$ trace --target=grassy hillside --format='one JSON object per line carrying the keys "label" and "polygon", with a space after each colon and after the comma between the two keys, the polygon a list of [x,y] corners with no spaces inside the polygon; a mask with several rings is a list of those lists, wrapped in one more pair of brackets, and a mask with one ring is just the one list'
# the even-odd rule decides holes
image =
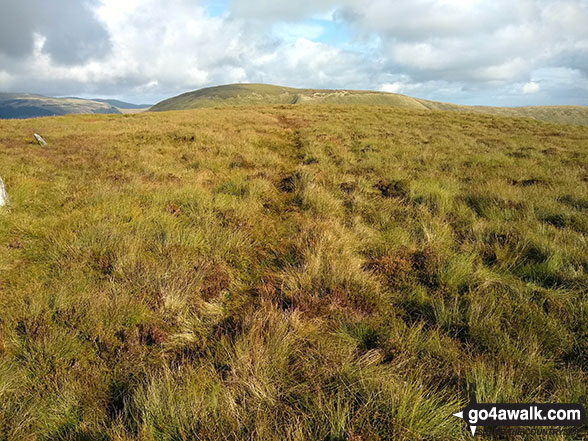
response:
{"label": "grassy hillside", "polygon": [[365,91],[298,89],[262,84],[233,84],[201,89],[193,92],[189,92],[161,102],[152,107],[152,111],[177,110],[222,106],[289,104],[315,104],[319,103],[340,104],[364,104],[422,109],[426,109],[425,105],[421,104],[417,99],[401,95],[378,92]]}
{"label": "grassy hillside", "polygon": [[583,125],[588,125],[588,106],[545,106],[511,107],[466,106],[430,101],[397,94],[372,91],[304,89],[298,89],[262,84],[233,84],[228,85],[206,88],[180,95],[161,102],[152,107],[152,111],[181,110],[210,107],[253,105],[297,104],[358,104],[397,107],[411,109],[448,110],[462,112],[473,112],[515,117],[526,117],[549,122]]}
{"label": "grassy hillside", "polygon": [[[35,120],[3,121],[0,139],[0,171],[12,203],[0,210],[0,439],[22,440],[470,440],[464,423],[450,415],[466,405],[465,384],[475,383],[479,402],[577,402],[588,389],[588,128],[477,114],[367,106],[308,105],[214,109],[132,115],[80,115]],[[44,148],[31,144],[31,132],[40,132],[50,144]]]}
{"label": "grassy hillside", "polygon": [[56,98],[27,94],[16,94],[0,93],[0,119],[17,119],[70,114],[117,114],[121,112],[118,109],[107,103],[100,102],[76,98]]}

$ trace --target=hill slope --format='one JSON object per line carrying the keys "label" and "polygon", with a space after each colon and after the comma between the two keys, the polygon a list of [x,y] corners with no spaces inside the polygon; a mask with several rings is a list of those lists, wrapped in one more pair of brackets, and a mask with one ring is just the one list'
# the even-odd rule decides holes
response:
{"label": "hill slope", "polygon": [[517,117],[525,117],[552,122],[588,125],[588,107],[582,106],[545,106],[513,107],[465,106],[432,101],[391,93],[372,91],[341,90],[300,89],[261,84],[232,84],[201,89],[196,91],[190,92],[162,101],[151,108],[152,111],[180,110],[209,107],[225,106],[295,104],[357,104],[386,106],[413,109],[444,110],[493,114]]}
{"label": "hill slope", "polygon": [[[478,402],[576,402],[588,392],[588,128],[478,114],[363,106],[311,105],[226,108],[132,115],[125,118],[81,115],[1,122],[0,169],[11,203],[0,211],[0,438],[8,440],[333,440],[464,441],[473,439],[461,420],[450,416],[468,403],[465,384],[476,385]],[[35,128],[51,141],[48,147],[32,146],[29,133]],[[583,439],[582,433],[557,438]]]}
{"label": "hill slope", "polygon": [[233,84],[206,88],[180,95],[163,101],[153,106],[152,111],[175,110],[219,106],[294,104],[367,104],[398,107],[420,109],[426,109],[427,107],[414,98],[402,95],[368,91],[334,90],[306,89],[299,89],[263,84]]}
{"label": "hill slope", "polygon": [[0,119],[17,119],[72,114],[115,114],[122,113],[111,104],[76,98],[56,98],[37,95],[27,94],[0,93]]}

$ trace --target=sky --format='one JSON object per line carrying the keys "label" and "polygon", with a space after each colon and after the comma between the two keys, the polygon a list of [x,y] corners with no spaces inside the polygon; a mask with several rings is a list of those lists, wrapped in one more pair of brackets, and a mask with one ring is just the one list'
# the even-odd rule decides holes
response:
{"label": "sky", "polygon": [[0,0],[0,92],[24,92],[55,96],[74,96],[118,99],[149,104],[198,88],[231,83],[267,83],[292,87],[377,90],[460,104],[509,106],[567,104],[588,105],[588,0],[207,0]]}

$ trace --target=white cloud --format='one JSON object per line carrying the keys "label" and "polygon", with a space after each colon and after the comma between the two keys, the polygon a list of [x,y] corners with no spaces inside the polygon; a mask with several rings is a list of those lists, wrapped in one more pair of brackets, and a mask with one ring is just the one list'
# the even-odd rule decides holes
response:
{"label": "white cloud", "polygon": [[[210,85],[237,82],[265,82],[302,87],[379,89],[430,98],[485,104],[504,98],[516,103],[531,99],[544,99],[554,103],[588,101],[588,2],[584,0],[422,0],[305,0],[298,2],[279,0],[233,0],[224,13],[210,17],[205,0],[125,0],[101,0],[95,10],[98,23],[107,33],[109,50],[99,57],[85,58],[73,64],[63,62],[55,50],[55,32],[38,32],[31,36],[31,52],[26,56],[15,57],[0,51],[0,89],[62,95],[81,94],[117,95],[129,99],[156,101],[174,94]],[[346,43],[337,44],[336,26],[345,26]],[[327,25],[307,19],[321,17],[331,20]]]}
{"label": "white cloud", "polygon": [[539,92],[541,88],[539,83],[532,81],[525,83],[522,87],[522,92],[525,94],[531,94]]}
{"label": "white cloud", "polygon": [[7,72],[3,70],[0,70],[0,90],[7,90],[9,89],[12,82],[12,76]]}
{"label": "white cloud", "polygon": [[509,82],[520,81],[536,68],[548,65],[564,53],[570,59],[584,59],[584,65],[588,64],[586,48],[582,54],[580,47],[588,41],[588,2],[581,0],[519,0],[515,2],[508,0],[472,0],[467,2],[454,0],[370,0],[360,3],[354,2],[339,10],[338,16],[352,24],[358,32],[370,32],[379,36],[381,45],[380,49],[388,58],[392,67],[419,80],[440,80],[474,82]]}
{"label": "white cloud", "polygon": [[[132,0],[126,3],[115,0],[103,0],[96,13],[108,31],[112,48],[108,57],[73,66],[59,65],[43,48],[43,41],[38,39],[35,51],[29,58],[13,65],[14,69],[24,72],[17,84],[12,84],[12,88],[29,89],[33,83],[36,92],[50,84],[46,93],[87,95],[98,92],[110,95],[123,88],[123,96],[141,101],[149,100],[154,101],[179,93],[213,84],[241,82],[267,82],[304,87],[363,87],[369,80],[369,69],[358,56],[313,40],[322,35],[323,27],[304,24],[265,26],[246,20],[225,15],[210,17],[203,5],[186,0],[176,0],[167,4],[156,0]],[[66,83],[69,90],[60,91]]]}
{"label": "white cloud", "polygon": [[391,93],[400,93],[403,89],[404,85],[402,83],[398,82],[394,82],[392,83],[385,83],[381,85],[380,90],[381,91]]}

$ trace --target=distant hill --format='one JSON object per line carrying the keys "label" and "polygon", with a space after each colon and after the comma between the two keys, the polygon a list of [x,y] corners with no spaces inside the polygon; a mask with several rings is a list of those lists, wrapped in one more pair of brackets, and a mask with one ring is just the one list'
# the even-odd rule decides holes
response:
{"label": "distant hill", "polygon": [[91,99],[94,101],[109,104],[120,109],[143,109],[150,108],[153,104],[135,104],[122,101],[114,99]]}
{"label": "distant hill", "polygon": [[357,104],[385,106],[426,110],[444,110],[493,114],[505,116],[526,117],[551,122],[588,125],[588,106],[545,106],[511,107],[467,106],[432,101],[386,92],[351,90],[300,89],[263,84],[232,84],[206,88],[180,95],[163,101],[153,106],[150,110],[155,111],[182,110],[207,107],[257,105],[304,104]]}
{"label": "distant hill", "polygon": [[365,104],[426,109],[417,99],[402,95],[381,92],[369,91],[342,90],[300,89],[262,84],[232,84],[206,88],[184,94],[163,101],[150,108],[154,111],[173,110],[220,106],[255,105],[325,103],[334,104]]}
{"label": "distant hill", "polygon": [[115,107],[107,103],[75,98],[56,98],[30,94],[0,93],[0,118],[5,119],[28,118],[72,114],[120,114],[121,112]]}

